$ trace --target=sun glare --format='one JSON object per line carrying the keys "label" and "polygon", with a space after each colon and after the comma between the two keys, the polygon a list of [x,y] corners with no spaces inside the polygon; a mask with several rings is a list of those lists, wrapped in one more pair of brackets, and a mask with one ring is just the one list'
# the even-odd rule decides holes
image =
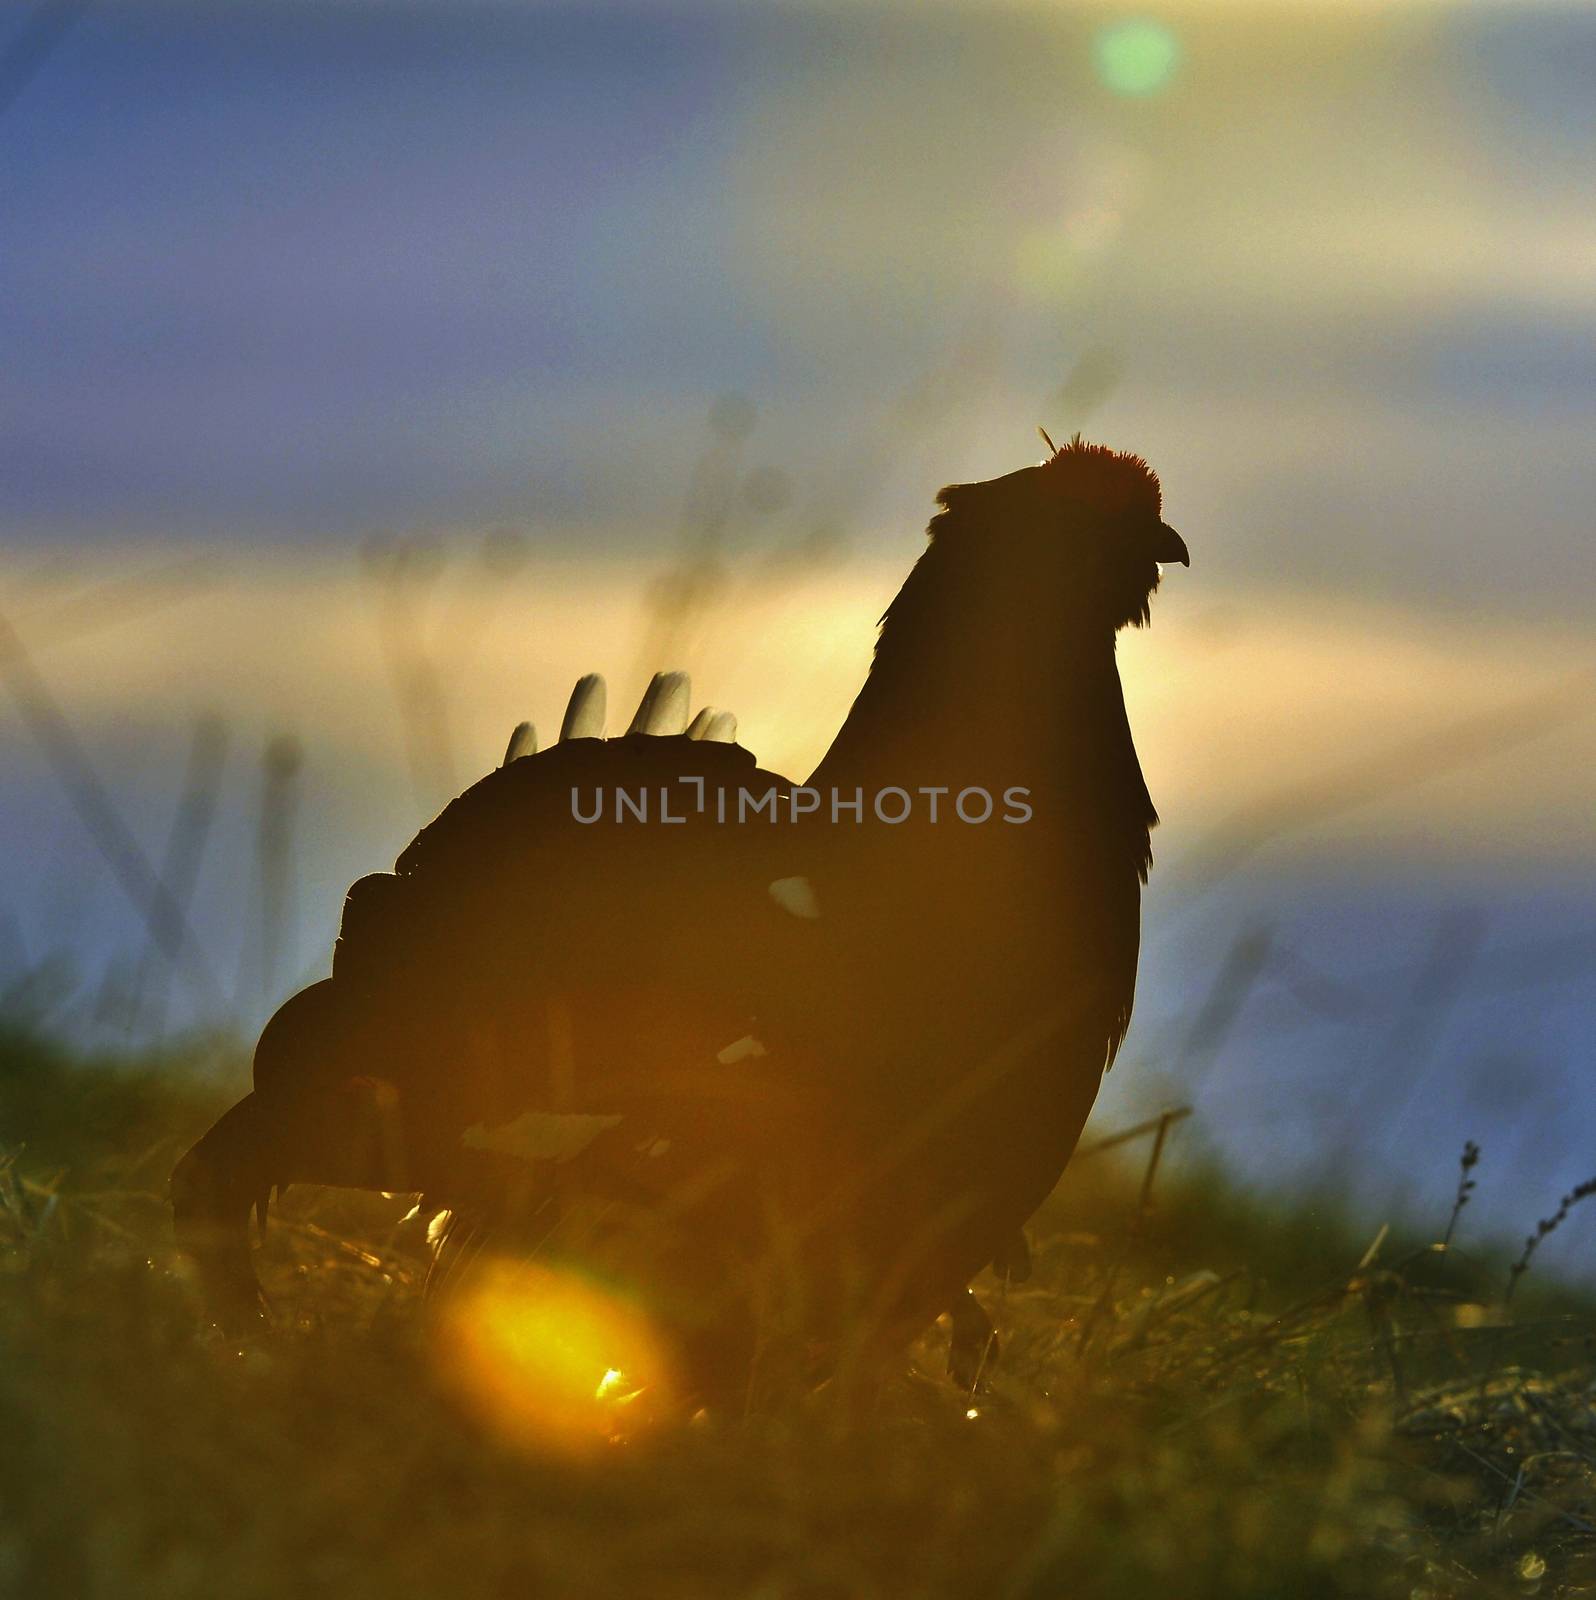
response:
{"label": "sun glare", "polygon": [[1100,31],[1094,43],[1094,60],[1099,76],[1106,86],[1117,94],[1136,97],[1157,93],[1167,85],[1177,67],[1180,53],[1178,41],[1168,28],[1149,20],[1135,20],[1115,24]]}
{"label": "sun glare", "polygon": [[573,1273],[522,1263],[500,1262],[486,1266],[450,1304],[439,1327],[439,1353],[446,1372],[477,1416],[495,1432],[531,1450],[581,1456],[636,1437],[662,1418],[670,1388],[667,1357],[646,1318],[618,1296]]}

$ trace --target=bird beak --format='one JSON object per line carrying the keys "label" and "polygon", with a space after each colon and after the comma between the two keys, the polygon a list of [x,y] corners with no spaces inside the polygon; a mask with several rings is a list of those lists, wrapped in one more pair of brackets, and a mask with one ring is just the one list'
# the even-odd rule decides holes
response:
{"label": "bird beak", "polygon": [[1189,553],[1185,542],[1175,530],[1163,522],[1159,522],[1154,530],[1151,552],[1155,560],[1163,565],[1176,563],[1189,567]]}

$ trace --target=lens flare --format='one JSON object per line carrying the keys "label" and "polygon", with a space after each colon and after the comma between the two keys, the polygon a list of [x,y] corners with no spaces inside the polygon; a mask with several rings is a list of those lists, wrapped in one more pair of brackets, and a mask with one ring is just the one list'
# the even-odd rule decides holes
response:
{"label": "lens flare", "polygon": [[1178,41],[1169,29],[1151,20],[1134,20],[1113,25],[1102,30],[1096,37],[1093,53],[1097,71],[1104,84],[1115,93],[1135,97],[1152,95],[1165,87],[1176,69],[1180,53]]}
{"label": "lens flare", "polygon": [[438,1353],[446,1374],[473,1412],[489,1427],[513,1443],[541,1452],[580,1456],[636,1437],[668,1415],[671,1386],[668,1356],[645,1316],[621,1297],[571,1272],[525,1263],[502,1261],[483,1265],[447,1305],[438,1328]]}

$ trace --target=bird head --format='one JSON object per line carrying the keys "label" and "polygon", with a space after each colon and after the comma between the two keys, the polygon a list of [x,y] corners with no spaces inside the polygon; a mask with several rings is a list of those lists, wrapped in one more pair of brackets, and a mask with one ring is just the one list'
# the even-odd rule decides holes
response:
{"label": "bird head", "polygon": [[1161,487],[1157,476],[1142,457],[1086,442],[1078,433],[1060,448],[1042,434],[1053,453],[1041,463],[984,483],[951,486],[940,491],[938,502],[953,521],[979,525],[985,538],[999,538],[1012,547],[1013,558],[1003,564],[1027,589],[1072,596],[1076,609],[1108,622],[1112,630],[1148,621],[1150,600],[1166,564],[1190,565],[1188,549],[1179,534],[1161,519]]}

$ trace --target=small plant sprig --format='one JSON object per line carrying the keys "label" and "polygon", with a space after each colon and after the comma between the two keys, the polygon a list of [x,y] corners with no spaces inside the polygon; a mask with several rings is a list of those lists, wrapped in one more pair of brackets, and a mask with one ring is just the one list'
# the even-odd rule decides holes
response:
{"label": "small plant sprig", "polygon": [[1554,1216],[1539,1220],[1535,1233],[1527,1237],[1520,1257],[1511,1265],[1505,1299],[1511,1301],[1518,1282],[1528,1270],[1533,1256],[1542,1241],[1556,1230],[1565,1220],[1574,1205],[1596,1193],[1596,1176],[1578,1185],[1561,1199],[1559,1207]]}
{"label": "small plant sprig", "polygon": [[1449,1247],[1462,1210],[1467,1203],[1476,1186],[1476,1180],[1470,1175],[1480,1159],[1480,1148],[1473,1140],[1466,1140],[1460,1160],[1459,1180],[1453,1207],[1441,1243],[1443,1251]]}

